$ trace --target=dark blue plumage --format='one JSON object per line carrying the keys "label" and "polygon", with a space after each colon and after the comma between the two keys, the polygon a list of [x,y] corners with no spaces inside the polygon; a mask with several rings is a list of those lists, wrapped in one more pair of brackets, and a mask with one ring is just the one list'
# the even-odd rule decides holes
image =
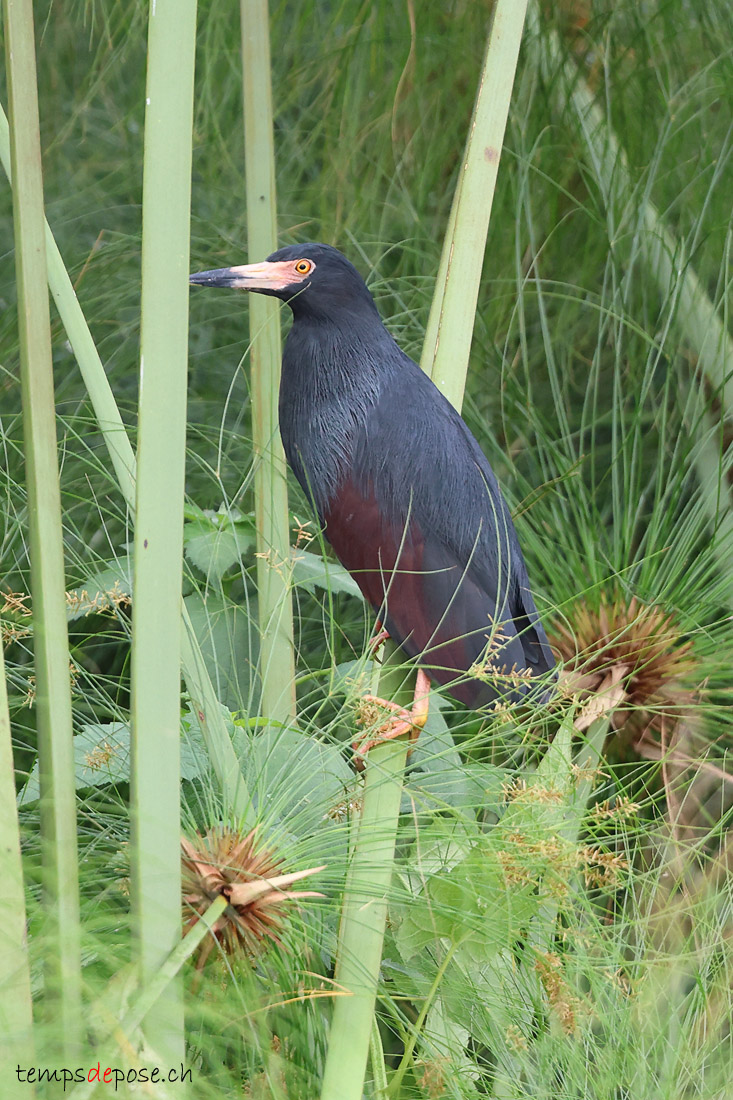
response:
{"label": "dark blue plumage", "polygon": [[[530,592],[526,570],[512,520],[491,467],[463,420],[419,367],[398,346],[387,331],[360,274],[340,252],[324,244],[304,244],[278,250],[265,264],[203,273],[191,279],[204,284],[239,286],[278,296],[289,304],[295,318],[284,348],[279,410],[281,432],[287,459],[325,526],[327,538],[393,637],[459,699],[475,706],[502,695],[516,699],[528,690],[523,679],[500,674],[525,670],[539,676],[555,664]],[[481,659],[498,674],[493,685],[467,676],[471,666]]]}

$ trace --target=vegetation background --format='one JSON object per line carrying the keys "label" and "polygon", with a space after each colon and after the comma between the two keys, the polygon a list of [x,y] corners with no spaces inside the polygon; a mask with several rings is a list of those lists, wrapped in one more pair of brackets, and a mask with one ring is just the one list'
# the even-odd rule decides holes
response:
{"label": "vegetation background", "polygon": [[[390,1086],[372,1069],[367,1096],[412,1096],[724,1097],[730,1080],[732,987],[730,857],[732,572],[730,351],[699,302],[685,299],[691,271],[729,333],[733,119],[733,14],[727,1],[567,2],[542,6],[520,55],[477,311],[464,415],[490,458],[512,506],[540,607],[558,650],[590,689],[621,668],[600,766],[535,773],[559,719],[471,715],[444,703],[421,740],[406,787],[378,1009]],[[303,902],[275,945],[256,956],[213,954],[202,973],[187,972],[187,1036],[197,1095],[313,1096],[322,1073],[350,800],[359,798],[345,754],[371,620],[347,579],[318,565],[320,549],[306,504],[290,482],[299,730],[260,723],[246,300],[220,291],[192,296],[184,580],[186,602],[267,832],[288,869],[328,865],[312,883],[326,897]],[[427,5],[306,0],[270,8],[280,242],[321,240],[340,246],[364,273],[390,330],[418,360],[486,37],[489,5],[470,0]],[[140,235],[147,6],[139,0],[70,0],[62,5],[35,4],[46,211],[133,442],[136,434],[140,304]],[[94,997],[126,962],[131,528],[73,354],[55,316],[54,349],[75,721],[85,990]],[[0,189],[0,419],[2,512],[0,606],[20,798],[34,990],[42,1000],[34,675],[27,620],[29,592],[10,188]],[[246,259],[239,7],[203,0],[199,5],[192,211],[192,271]],[[184,816],[189,832],[215,824],[221,813],[186,698],[182,697]],[[597,104],[604,125],[581,124],[578,93]]]}

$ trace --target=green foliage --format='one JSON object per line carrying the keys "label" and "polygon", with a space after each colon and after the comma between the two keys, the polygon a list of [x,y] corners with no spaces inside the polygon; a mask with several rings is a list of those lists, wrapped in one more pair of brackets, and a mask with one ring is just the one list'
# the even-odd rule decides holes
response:
{"label": "green foliage", "polygon": [[317,587],[332,593],[345,593],[363,601],[360,589],[354,580],[341,565],[332,561],[325,561],[322,557],[305,550],[295,550],[292,555],[292,579],[293,583],[314,594]]}
{"label": "green foliage", "polygon": [[218,583],[254,544],[254,517],[226,510],[222,505],[217,512],[189,507],[183,533],[185,557],[211,582]]}
{"label": "green foliage", "polygon": [[[600,770],[582,771],[590,749],[560,712],[479,716],[437,704],[411,757],[404,791],[377,1013],[392,1097],[623,1097],[714,1100],[729,1089],[731,989],[729,846],[732,642],[729,512],[730,434],[678,316],[679,279],[662,288],[645,260],[644,201],[651,198],[729,328],[731,146],[731,5],[623,3],[543,5],[542,32],[554,30],[628,158],[630,188],[609,187],[575,111],[525,41],[494,204],[464,409],[512,504],[542,615],[577,631],[577,608],[633,597],[669,612],[694,658],[682,712],[664,725],[632,704],[609,729]],[[281,939],[254,962],[214,952],[202,975],[185,965],[188,1060],[198,1095],[314,1096],[323,1072],[340,901],[361,786],[348,761],[355,701],[370,681],[369,614],[338,565],[298,538],[308,508],[291,482],[293,559],[283,563],[296,607],[298,726],[269,723],[260,711],[246,306],[241,295],[192,298],[184,584],[187,606],[263,831],[290,869],[329,864],[312,885],[326,896],[295,906]],[[366,275],[392,333],[418,359],[486,34],[484,4],[416,5],[413,32],[409,6],[310,2],[274,6],[271,24],[281,242],[322,238],[345,249]],[[128,961],[126,730],[128,725],[131,525],[59,320],[53,320],[54,356],[71,650],[86,994],[91,1002]],[[93,5],[77,2],[54,6],[41,29],[40,85],[47,211],[132,438],[139,338],[140,204],[146,4]],[[230,10],[204,0],[200,3],[194,162],[193,267],[213,267],[245,259],[240,56]],[[12,264],[0,269],[0,462],[2,593],[28,593],[27,508],[22,455]],[[38,872],[38,806],[32,799],[37,744],[28,618],[0,597],[16,761],[32,778],[20,802],[34,994],[42,1002],[43,934]],[[225,816],[193,702],[183,697],[181,715],[185,829],[206,829]],[[0,187],[0,223],[10,241],[10,192]],[[88,762],[105,742],[119,748],[99,770]],[[54,1028],[39,1027],[40,1058]]]}
{"label": "green foliage", "polygon": [[[111,785],[122,781],[129,782],[130,728],[122,723],[83,725],[73,739],[76,789]],[[29,776],[20,798],[21,805],[26,805],[38,799],[40,795],[37,763]]]}

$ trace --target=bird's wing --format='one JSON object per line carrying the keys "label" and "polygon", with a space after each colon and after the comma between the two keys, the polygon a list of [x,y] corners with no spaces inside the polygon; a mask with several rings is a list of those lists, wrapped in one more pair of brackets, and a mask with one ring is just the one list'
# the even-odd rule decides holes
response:
{"label": "bird's wing", "polygon": [[411,656],[419,658],[441,684],[449,684],[454,695],[472,707],[505,693],[514,697],[512,680],[499,681],[498,690],[492,690],[466,673],[488,651],[488,661],[508,669],[524,669],[526,662],[521,642],[511,618],[496,624],[489,615],[494,606],[474,572],[442,541],[423,529],[415,517],[397,525],[388,517],[372,491],[364,490],[348,477],[334,498],[325,517],[326,535],[342,563],[352,573],[365,596],[393,638]]}
{"label": "bird's wing", "polygon": [[[362,560],[372,554],[375,543],[382,548],[382,570],[398,570],[386,592],[398,635],[409,653],[432,650],[432,662],[466,672],[487,646],[490,659],[503,635],[499,664],[542,674],[555,665],[530,592],[526,569],[510,514],[489,463],[462,419],[415,363],[401,353],[401,369],[393,375],[355,443],[351,474],[342,488],[343,499],[332,501],[331,516],[339,516],[338,531],[331,520],[332,544],[349,569],[347,557],[359,559],[372,591],[361,588],[374,607],[384,599],[386,586],[377,584],[379,562]],[[344,516],[353,513],[360,530],[358,536],[341,529]]]}

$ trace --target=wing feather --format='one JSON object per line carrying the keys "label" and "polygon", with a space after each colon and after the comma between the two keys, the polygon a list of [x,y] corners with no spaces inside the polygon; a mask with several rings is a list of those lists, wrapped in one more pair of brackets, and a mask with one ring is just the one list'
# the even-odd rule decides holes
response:
{"label": "wing feather", "polygon": [[454,554],[440,541],[425,533],[415,519],[408,519],[401,529],[386,519],[373,493],[365,495],[349,479],[342,485],[325,518],[327,538],[344,566],[352,573],[361,590],[392,637],[411,657],[418,658],[438,682],[449,687],[453,694],[468,705],[477,706],[499,694],[466,674],[493,640],[493,662],[508,669],[525,667],[524,651],[511,618],[501,623],[493,623],[489,613],[493,605],[472,570],[459,562]]}

